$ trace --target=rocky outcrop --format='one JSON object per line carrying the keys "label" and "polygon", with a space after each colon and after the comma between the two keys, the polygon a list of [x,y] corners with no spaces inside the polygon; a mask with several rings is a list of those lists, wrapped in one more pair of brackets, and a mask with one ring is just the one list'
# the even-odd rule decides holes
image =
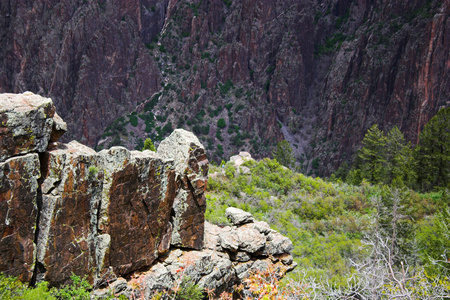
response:
{"label": "rocky outcrop", "polygon": [[295,268],[296,264],[290,254],[293,248],[292,242],[288,239],[270,228],[268,224],[264,222],[253,221],[253,216],[237,208],[229,208],[226,214],[231,223],[243,215],[250,215],[249,222],[245,224],[239,223],[224,228],[205,222],[205,230],[204,249],[200,251],[175,249],[170,251],[166,256],[162,256],[148,271],[134,274],[133,278],[128,282],[122,278],[117,280],[120,284],[114,283],[104,290],[98,290],[93,294],[98,296],[114,294],[118,296],[122,294],[130,298],[142,296],[146,299],[150,299],[155,292],[168,291],[175,287],[180,287],[184,278],[189,278],[189,283],[196,284],[205,289],[215,291],[216,297],[224,290],[229,290],[234,285],[239,284],[250,275],[258,271],[264,271],[271,267],[280,276]]}
{"label": "rocky outcrop", "polygon": [[36,250],[35,239],[35,232],[38,214],[38,179],[40,175],[38,154],[32,153],[8,159],[4,162],[0,162],[0,272],[10,275],[18,276],[20,280],[26,281],[30,281],[32,277],[35,264],[35,254]]}
{"label": "rocky outcrop", "polygon": [[[176,285],[182,273],[202,287],[220,290],[225,289],[248,275],[251,270],[273,265],[285,272],[294,267],[290,253],[293,243],[273,230],[264,222],[255,222],[251,215],[237,209],[229,208],[226,214],[233,226],[222,228],[205,222],[204,215],[206,207],[205,194],[208,172],[208,162],[204,148],[195,135],[179,128],[159,145],[157,152],[147,151],[130,151],[122,147],[114,147],[98,152],[75,141],[66,144],[55,141],[65,129],[65,123],[57,116],[51,100],[29,93],[20,95],[0,95],[3,119],[0,143],[4,159],[0,163],[0,272],[19,277],[22,281],[34,283],[44,280],[55,286],[66,283],[72,274],[86,277],[98,288],[114,281],[111,288],[128,291],[133,282],[125,283],[117,277],[140,278],[145,288],[135,290],[146,297],[155,291]],[[23,140],[36,136],[39,140],[28,143]],[[8,154],[10,149],[17,149]]]}
{"label": "rocky outcrop", "polygon": [[[0,163],[1,201],[0,270],[9,275],[19,275],[26,281],[35,280],[46,280],[55,286],[64,283],[71,274],[88,275],[91,281],[100,282],[106,274],[124,275],[151,265],[157,257],[167,252],[171,244],[185,242],[179,246],[201,249],[203,245],[204,215],[205,206],[203,193],[206,186],[208,162],[201,144],[193,134],[182,130],[175,131],[172,138],[167,141],[172,151],[161,156],[151,151],[130,151],[122,147],[116,147],[98,152],[75,141],[65,144],[54,142],[65,126],[61,119],[56,116],[52,100],[29,93],[19,95],[0,95],[2,123],[1,152],[6,161]],[[180,144],[176,144],[177,139],[187,144],[187,148]],[[202,200],[203,204],[199,206],[191,202]],[[172,235],[177,237],[172,243]]]}
{"label": "rocky outcrop", "polygon": [[115,274],[126,274],[149,265],[162,253],[166,252],[170,245],[170,227],[169,220],[176,191],[175,174],[172,161],[163,159],[148,151],[143,152],[131,151],[121,147],[115,147],[97,153],[93,150],[76,142],[65,144],[53,144],[45,154],[42,160],[42,206],[39,227],[37,261],[40,267],[39,278],[53,282],[60,283],[67,279],[67,275],[60,270],[68,270],[80,274],[89,274],[93,278],[100,279],[111,267]]}

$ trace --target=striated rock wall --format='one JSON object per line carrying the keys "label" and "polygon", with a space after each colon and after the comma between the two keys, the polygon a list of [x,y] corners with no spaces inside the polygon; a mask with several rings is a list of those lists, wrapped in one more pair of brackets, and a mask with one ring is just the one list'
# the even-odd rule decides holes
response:
{"label": "striated rock wall", "polygon": [[[162,141],[157,151],[130,151],[120,146],[98,152],[75,141],[66,144],[55,141],[65,131],[65,123],[56,115],[52,100],[28,93],[18,95],[6,94],[0,96],[0,119],[5,120],[0,127],[0,132],[5,133],[0,139],[2,158],[0,162],[0,272],[14,276],[33,284],[44,280],[55,286],[66,283],[72,274],[86,276],[97,288],[123,277],[144,278],[146,295],[161,288],[170,288],[175,282],[176,268],[186,268],[184,274],[203,287],[221,290],[248,276],[250,270],[274,265],[286,272],[296,267],[289,253],[292,249],[291,241],[272,230],[266,223],[254,221],[253,217],[237,209],[229,209],[227,215],[234,226],[223,228],[205,223],[204,215],[206,204],[204,193],[207,185],[208,163],[204,148],[195,135],[182,129],[177,129],[166,139]],[[122,285],[120,280],[112,285]],[[172,278],[165,282],[162,277]]]}
{"label": "striated rock wall", "polygon": [[[396,124],[413,143],[417,142],[418,133],[441,106],[449,104],[449,28],[450,2],[439,0],[371,1],[325,0],[242,1],[202,0],[183,1],[159,0],[41,1],[32,2],[4,1],[0,4],[0,92],[22,92],[28,90],[57,99],[55,105],[68,124],[70,131],[65,140],[73,138],[90,146],[137,145],[149,135],[159,139],[170,133],[175,124],[191,128],[207,146],[208,154],[217,161],[241,150],[249,151],[255,157],[268,156],[274,143],[285,138],[294,146],[297,156],[307,164],[305,171],[310,171],[313,158],[319,158],[319,169],[326,174],[337,167],[343,159],[350,159],[368,128],[375,123],[388,130]],[[142,116],[135,126],[130,124],[127,114],[133,111]],[[219,118],[223,118],[227,125],[222,132],[216,125]]]}

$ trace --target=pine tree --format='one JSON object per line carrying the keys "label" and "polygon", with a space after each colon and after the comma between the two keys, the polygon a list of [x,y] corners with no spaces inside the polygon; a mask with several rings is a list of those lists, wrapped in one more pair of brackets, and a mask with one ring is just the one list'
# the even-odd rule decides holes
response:
{"label": "pine tree", "polygon": [[417,170],[418,178],[417,182],[419,190],[430,190],[437,187],[441,187],[448,188],[450,183],[450,107],[447,107],[440,110],[425,126],[422,132],[419,136],[419,143],[414,152],[417,163]]}
{"label": "pine tree", "polygon": [[363,146],[360,150],[358,154],[360,161],[361,166],[358,166],[361,171],[362,178],[367,179],[370,183],[374,184],[382,182],[385,171],[385,165],[386,161],[385,154],[386,138],[382,131],[378,129],[378,125],[375,124],[369,129],[364,138],[362,142]]}
{"label": "pine tree", "polygon": [[414,169],[414,165],[413,152],[410,143],[406,143],[403,133],[395,125],[387,135],[386,142],[385,156],[386,162],[386,174],[384,183],[390,184],[394,186],[400,187],[405,185],[410,186],[414,183],[416,176]]}
{"label": "pine tree", "polygon": [[156,150],[154,145],[151,139],[149,138],[147,138],[144,142],[144,146],[142,150],[142,151],[147,150],[149,150],[155,152]]}
{"label": "pine tree", "polygon": [[278,143],[277,142],[277,146],[273,153],[273,157],[282,165],[286,167],[290,168],[294,166],[296,160],[294,156],[294,152],[292,148],[289,143],[285,140],[282,141]]}

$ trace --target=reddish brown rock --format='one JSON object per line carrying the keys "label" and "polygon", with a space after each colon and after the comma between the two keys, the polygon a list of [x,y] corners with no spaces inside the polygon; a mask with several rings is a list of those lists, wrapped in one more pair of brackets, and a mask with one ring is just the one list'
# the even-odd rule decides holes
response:
{"label": "reddish brown rock", "polygon": [[[203,146],[191,132],[176,131],[172,138],[160,144],[170,146],[170,151],[161,155],[151,151],[130,151],[122,147],[116,147],[98,152],[75,141],[65,144],[54,142],[65,130],[65,124],[55,112],[51,100],[32,94],[20,95],[4,95],[2,104],[5,133],[0,140],[1,150],[7,161],[0,163],[0,271],[10,275],[19,275],[23,281],[30,281],[32,277],[38,281],[46,280],[52,285],[63,285],[73,273],[82,277],[87,275],[89,280],[98,286],[111,276],[122,276],[151,265],[157,257],[169,250],[174,234],[179,236],[183,247],[202,248],[203,242],[205,200],[204,193],[207,181],[208,163]],[[17,136],[25,131],[24,136],[32,141],[25,147],[19,143],[13,144],[18,150],[12,154],[8,152],[9,136]],[[34,133],[38,133],[39,141],[32,138]],[[43,153],[22,154],[31,151]],[[11,159],[7,155],[18,155]],[[42,98],[45,105],[40,105]]]}
{"label": "reddish brown rock", "polygon": [[152,0],[138,1],[139,0],[74,1],[64,2],[57,0],[29,2],[5,2],[0,5],[0,36],[8,36],[0,50],[2,59],[0,63],[0,92],[20,93],[28,90],[53,98],[59,113],[69,125],[69,131],[64,140],[68,142],[74,138],[93,147],[101,129],[106,128],[114,119],[135,107],[136,103],[150,97],[159,88],[160,76],[152,57],[145,45],[151,42],[161,29],[164,23],[166,9],[163,3]]}
{"label": "reddish brown rock", "polygon": [[168,251],[169,244],[164,241],[170,228],[169,220],[176,191],[175,175],[172,162],[160,158],[150,151],[140,152],[134,151],[130,152],[124,148],[113,148],[99,153],[101,160],[101,165],[104,169],[104,182],[99,224],[99,234],[109,234],[111,239],[108,257],[103,263],[103,267],[112,266],[116,274],[123,275],[150,265],[157,258],[159,254]]}
{"label": "reddish brown rock", "polygon": [[22,156],[9,159],[4,162],[0,163],[0,271],[7,275],[14,276],[18,276],[20,280],[26,282],[31,280],[35,262],[35,254],[36,248],[34,242],[38,211],[37,198],[38,200],[38,184],[37,180],[40,176],[38,154],[28,154]]}
{"label": "reddish brown rock", "polygon": [[167,236],[170,229],[169,218],[176,191],[175,176],[171,162],[163,160],[150,151],[143,152],[129,151],[124,148],[117,147],[97,153],[93,150],[76,142],[65,144],[57,144],[48,152],[43,160],[45,172],[42,186],[43,202],[39,226],[38,249],[39,279],[49,281],[53,284],[63,284],[72,273],[82,276],[88,274],[91,280],[101,281],[103,276],[111,267],[115,274],[124,275],[149,265],[162,253],[168,250]]}

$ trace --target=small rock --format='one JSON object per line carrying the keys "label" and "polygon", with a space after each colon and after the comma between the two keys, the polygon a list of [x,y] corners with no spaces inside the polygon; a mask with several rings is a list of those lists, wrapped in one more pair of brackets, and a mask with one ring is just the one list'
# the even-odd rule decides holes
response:
{"label": "small rock", "polygon": [[251,258],[249,254],[245,252],[240,251],[238,252],[229,254],[232,261],[245,262],[249,261]]}
{"label": "small rock", "polygon": [[262,221],[257,221],[253,223],[253,228],[257,230],[261,233],[266,234],[266,235],[273,231],[267,223]]}
{"label": "small rock", "polygon": [[233,225],[238,226],[246,223],[250,223],[254,222],[254,220],[253,216],[249,213],[237,208],[232,207],[228,207],[230,208],[227,208],[225,214],[228,219]]}
{"label": "small rock", "polygon": [[293,249],[293,245],[290,239],[284,236],[277,232],[272,232],[268,235],[267,239],[268,241],[264,250],[263,254],[268,256],[273,255],[277,255],[285,253],[291,253],[292,249]]}

